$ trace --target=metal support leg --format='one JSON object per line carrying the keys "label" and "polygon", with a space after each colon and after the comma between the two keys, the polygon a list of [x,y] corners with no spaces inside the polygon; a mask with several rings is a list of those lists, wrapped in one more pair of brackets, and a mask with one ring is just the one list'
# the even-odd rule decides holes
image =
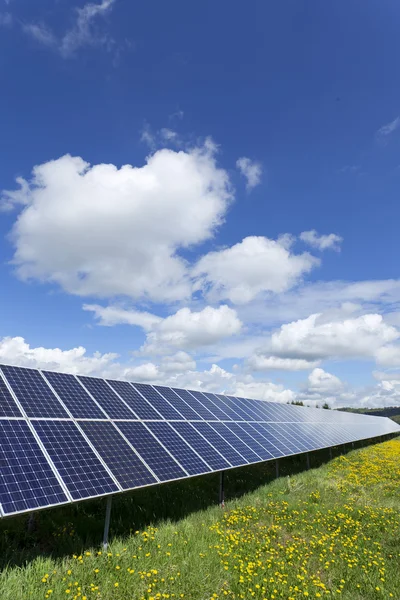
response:
{"label": "metal support leg", "polygon": [[310,468],[310,456],[308,452],[306,453],[307,469],[308,471]]}
{"label": "metal support leg", "polygon": [[346,451],[346,446],[347,445],[343,444],[343,453],[347,452]]}
{"label": "metal support leg", "polygon": [[32,533],[35,528],[36,521],[35,517],[35,513],[31,512],[29,515],[27,527],[28,533]]}
{"label": "metal support leg", "polygon": [[224,492],[224,479],[225,475],[224,471],[221,471],[220,474],[220,484],[219,497],[219,501],[221,508],[224,508],[225,507],[225,503],[224,501],[225,497]]}
{"label": "metal support leg", "polygon": [[332,449],[330,446],[329,451],[329,457],[331,461],[332,459]]}
{"label": "metal support leg", "polygon": [[103,541],[103,547],[104,551],[106,551],[108,546],[108,538],[110,522],[111,509],[112,505],[112,496],[108,496],[107,500],[106,511],[105,523]]}
{"label": "metal support leg", "polygon": [[279,459],[276,459],[275,464],[276,462],[276,478],[279,478],[280,474],[279,473]]}

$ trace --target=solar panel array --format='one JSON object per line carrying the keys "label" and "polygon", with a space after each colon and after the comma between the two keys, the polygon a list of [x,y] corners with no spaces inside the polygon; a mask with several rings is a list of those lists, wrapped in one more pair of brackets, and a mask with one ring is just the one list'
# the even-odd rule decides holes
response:
{"label": "solar panel array", "polygon": [[202,392],[67,374],[10,366],[0,366],[0,517],[189,477],[251,464],[356,441],[399,432],[400,426],[386,418],[294,406]]}

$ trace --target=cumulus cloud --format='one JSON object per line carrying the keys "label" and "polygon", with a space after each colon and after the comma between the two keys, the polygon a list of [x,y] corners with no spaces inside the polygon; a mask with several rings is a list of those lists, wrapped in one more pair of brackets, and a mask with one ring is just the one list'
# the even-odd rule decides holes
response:
{"label": "cumulus cloud", "polygon": [[336,234],[318,235],[315,229],[309,231],[305,231],[300,234],[300,239],[305,243],[312,247],[322,251],[327,249],[331,249],[336,251],[340,251],[340,245],[343,240],[342,237]]}
{"label": "cumulus cloud", "polygon": [[80,8],[76,8],[76,17],[73,25],[62,36],[58,37],[44,23],[26,23],[22,25],[23,31],[38,42],[48,47],[52,47],[58,51],[64,58],[69,58],[75,56],[78,49],[84,46],[111,46],[114,42],[107,34],[101,33],[95,28],[95,23],[98,18],[106,15],[111,9],[116,0],[103,0],[99,3],[88,3]]}
{"label": "cumulus cloud", "polygon": [[246,187],[249,191],[260,184],[261,180],[262,172],[262,168],[260,163],[253,161],[249,158],[245,157],[242,157],[237,160],[236,165],[241,174],[245,177],[246,181]]}
{"label": "cumulus cloud", "polygon": [[319,261],[308,253],[298,254],[292,253],[288,247],[288,240],[287,236],[274,240],[259,236],[245,237],[240,243],[233,246],[219,251],[211,252],[201,258],[192,271],[193,276],[198,278],[198,286],[203,288],[211,299],[228,299],[235,304],[243,304],[252,300],[261,292],[270,292],[279,293],[287,290],[301,280],[302,276],[318,265]]}
{"label": "cumulus cloud", "polygon": [[225,305],[221,305],[217,308],[207,306],[203,310],[196,312],[186,307],[179,310],[173,315],[167,317],[153,326],[152,330],[147,335],[146,342],[142,349],[143,353],[155,354],[167,351],[171,348],[193,349],[214,344],[222,339],[233,336],[240,332],[242,325],[235,310]]}
{"label": "cumulus cloud", "polygon": [[312,368],[318,364],[318,361],[311,361],[300,358],[285,358],[277,356],[267,356],[260,354],[254,354],[247,360],[247,365],[251,370],[258,371],[278,370],[291,371],[306,370]]}
{"label": "cumulus cloud", "polygon": [[16,248],[13,260],[18,276],[23,280],[34,279],[58,284],[68,293],[105,297],[123,295],[133,298],[147,298],[157,301],[172,301],[191,296],[191,287],[186,262],[178,254],[179,249],[187,248],[210,238],[223,220],[228,203],[232,197],[228,175],[224,170],[217,167],[214,155],[215,146],[208,140],[205,145],[185,152],[164,149],[147,158],[146,164],[140,168],[127,165],[120,168],[109,164],[90,165],[81,158],[68,155],[35,167],[31,182],[20,180],[21,186],[17,192],[3,192],[3,203],[8,209],[11,204],[23,206],[12,231],[12,239]]}
{"label": "cumulus cloud", "polygon": [[267,350],[273,355],[291,358],[302,358],[310,361],[331,358],[342,358],[373,357],[381,347],[399,338],[400,334],[397,329],[385,323],[381,315],[377,314],[369,314],[354,318],[325,322],[322,314],[314,314],[307,318],[283,325],[279,330],[273,333],[267,346]]}
{"label": "cumulus cloud", "polygon": [[121,307],[111,305],[106,307],[96,304],[83,304],[83,310],[93,312],[100,325],[105,326],[113,326],[121,324],[125,324],[140,327],[147,331],[150,330],[162,321],[162,318],[146,311],[128,310]]}

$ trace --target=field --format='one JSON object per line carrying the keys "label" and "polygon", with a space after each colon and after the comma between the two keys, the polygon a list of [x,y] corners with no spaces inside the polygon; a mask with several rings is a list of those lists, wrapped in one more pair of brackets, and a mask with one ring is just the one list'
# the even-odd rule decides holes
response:
{"label": "field", "polygon": [[111,543],[106,553],[100,548],[105,506],[104,500],[39,513],[32,532],[27,532],[27,517],[4,520],[0,525],[0,600],[50,599],[99,600],[153,600],[161,598],[203,600],[226,598],[283,599],[339,597],[347,600],[400,599],[400,440],[395,440],[354,450],[329,461],[326,451],[312,455],[312,470],[303,472],[305,457],[282,460],[280,480],[274,480],[274,463],[227,472],[226,492],[228,501],[224,510],[215,504],[218,496],[218,474],[115,497],[112,516]]}

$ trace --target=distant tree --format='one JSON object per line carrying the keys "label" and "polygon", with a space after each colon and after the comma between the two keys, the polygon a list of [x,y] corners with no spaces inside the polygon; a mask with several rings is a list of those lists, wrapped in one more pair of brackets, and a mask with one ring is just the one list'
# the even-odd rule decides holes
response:
{"label": "distant tree", "polygon": [[299,400],[292,400],[291,402],[287,402],[290,404],[300,406],[304,406],[304,405],[303,401]]}
{"label": "distant tree", "polygon": [[331,409],[330,405],[326,402],[322,405],[323,410],[324,409]]}

